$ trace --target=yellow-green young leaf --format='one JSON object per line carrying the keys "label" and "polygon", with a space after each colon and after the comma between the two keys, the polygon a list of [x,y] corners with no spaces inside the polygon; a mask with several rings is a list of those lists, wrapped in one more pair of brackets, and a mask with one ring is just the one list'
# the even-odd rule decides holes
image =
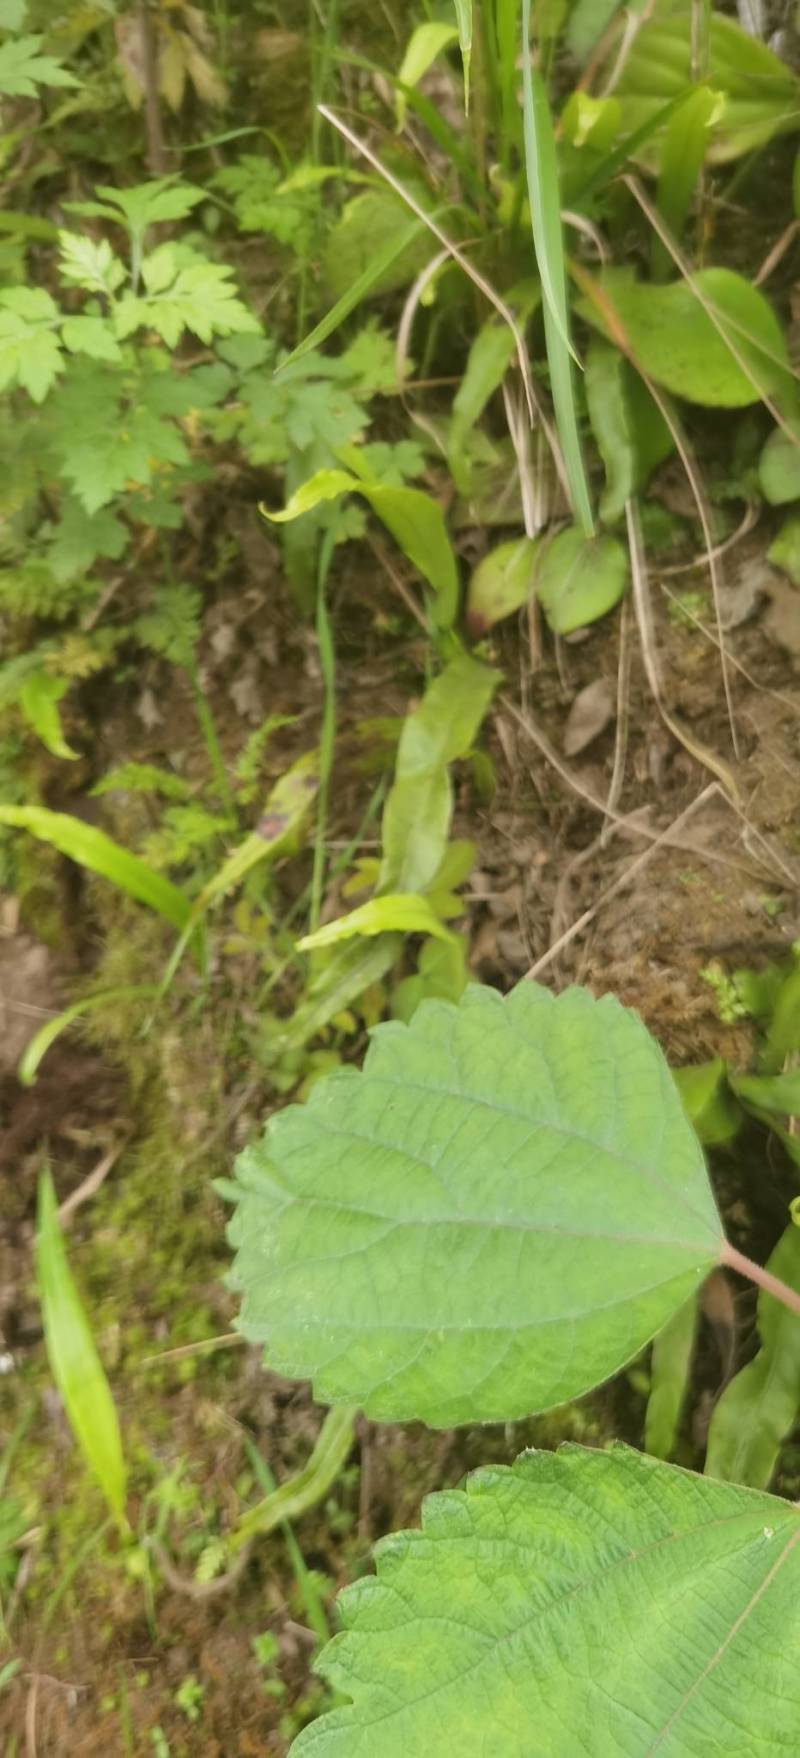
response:
{"label": "yellow-green young leaf", "polygon": [[391,894],[373,898],[347,915],[325,925],[297,942],[299,950],[311,950],[357,936],[373,936],[384,932],[423,933],[449,940],[450,935],[424,897],[416,894]]}
{"label": "yellow-green young leaf", "polygon": [[294,849],[319,785],[319,756],[316,750],[299,757],[278,780],[268,795],[263,812],[255,831],[234,849],[202,891],[194,908],[195,913],[201,912],[239,883],[254,866]]}
{"label": "yellow-green young leaf", "polygon": [[614,97],[599,98],[577,88],[570,95],[562,113],[560,126],[562,138],[578,149],[588,146],[595,152],[607,152],[619,135],[620,112],[620,102]]}
{"label": "yellow-green young leaf", "polygon": [[638,1018],[608,995],[598,1002],[579,988],[557,995],[524,981],[505,998],[489,988],[469,986],[458,1005],[427,1000],[406,1027],[394,1021],[375,1030],[362,1074],[344,1070],[316,1083],[307,1103],[275,1113],[262,1142],[249,1147],[236,1163],[241,1196],[229,1236],[237,1249],[232,1281],[242,1292],[241,1329],[252,1341],[265,1342],[275,1371],[312,1382],[320,1402],[358,1404],[377,1420],[424,1420],[432,1425],[513,1420],[577,1397],[633,1358],[698,1287],[723,1249],[721,1228],[697,1139],[686,1120],[666,1061]]}
{"label": "yellow-green young leaf", "polygon": [[378,882],[379,893],[425,892],[434,884],[445,854],[453,808],[452,787],[448,771],[450,763],[467,755],[475,739],[501,674],[466,655],[459,655],[428,687],[419,708],[404,721],[399,744],[394,781],[384,808],[382,828],[383,859]]}
{"label": "yellow-green young leaf", "polygon": [[125,1525],[126,1471],[115,1404],[68,1263],[58,1217],[57,1204],[51,1176],[46,1170],[40,1177],[36,1252],[38,1281],[45,1339],[50,1367],[76,1441],[114,1516]]}
{"label": "yellow-green young leaf", "polygon": [[374,984],[379,982],[398,960],[403,948],[402,936],[395,934],[382,934],[376,937],[346,941],[317,956],[320,965],[314,971],[302,1001],[279,1036],[278,1051],[291,1053],[299,1051]]}
{"label": "yellow-green young leaf", "polygon": [[[458,38],[458,32],[456,26],[441,22],[429,22],[418,25],[413,31],[407,45],[397,77],[399,87],[415,87],[423,77],[442,51]],[[398,89],[395,101],[395,112],[399,131],[404,127],[407,108],[407,100],[404,90]]]}
{"label": "yellow-green young leaf", "polygon": [[478,640],[498,621],[522,607],[533,594],[537,557],[541,552],[540,540],[522,537],[501,544],[492,549],[474,569],[469,582],[466,604],[466,619],[469,633]]}
{"label": "yellow-green young leaf", "polygon": [[800,1116],[800,1070],[795,1070],[772,1076],[729,1076],[730,1084],[735,1094],[746,1104],[751,1105],[763,1112],[786,1116]]}
{"label": "yellow-green young leaf", "polygon": [[189,941],[210,907],[240,884],[255,867],[295,850],[300,831],[319,786],[319,756],[316,750],[299,757],[278,781],[270,792],[257,828],[233,850],[196,899],[167,965],[158,994],[163,998],[173,980]]}
{"label": "yellow-green young leaf", "polygon": [[[796,1423],[800,1406],[800,1319],[762,1288],[758,1296],[758,1329],[762,1345],[757,1355],[728,1383],[716,1406],[710,1423],[705,1471],[709,1476],[766,1489],[777,1465],[781,1445]],[[768,1261],[768,1271],[800,1293],[800,1228],[790,1223]]]}
{"label": "yellow-green young leaf", "polygon": [[[725,113],[725,97],[707,85],[702,85],[688,93],[685,101],[670,120],[664,139],[657,191],[657,206],[672,236],[680,241],[693,199],[697,181],[709,148],[711,133]],[[651,257],[653,272],[659,275],[670,273],[672,260],[662,240],[654,232]]]}
{"label": "yellow-green young leaf", "polygon": [[535,590],[550,626],[556,633],[566,634],[595,621],[613,607],[623,595],[629,583],[629,561],[627,549],[614,537],[604,536],[587,540],[575,526],[559,533],[543,550],[537,564]]}
{"label": "yellow-green young leaf", "polygon": [[340,1705],[303,1730],[292,1750],[296,1758],[565,1758],[794,1758],[800,1721],[800,1514],[784,1500],[704,1479],[617,1446],[608,1451],[562,1446],[556,1453],[528,1451],[511,1466],[487,1466],[469,1477],[465,1487],[428,1496],[420,1528],[383,1538],[376,1550],[376,1575],[366,1575],[339,1597],[340,1631],[315,1663]]}
{"label": "yellow-green young leaf", "polygon": [[279,513],[262,512],[273,522],[280,523],[293,520],[324,502],[339,498],[344,493],[357,493],[363,495],[409,559],[435,591],[435,619],[441,628],[450,628],[455,618],[458,606],[458,574],[456,560],[439,504],[422,490],[388,486],[336,468],[318,471],[292,495],[285,509]]}
{"label": "yellow-green young leaf", "polygon": [[691,286],[682,278],[665,286],[635,281],[627,270],[608,270],[598,279],[598,298],[581,297],[576,304],[584,318],[609,334],[607,313],[612,314],[616,333],[622,332],[634,363],[659,385],[696,404],[723,407],[744,407],[768,396],[790,411],[795,407],[795,394],[784,336],[779,321],[764,295],[733,270],[713,267],[696,272]]}
{"label": "yellow-green young leaf", "polygon": [[67,681],[41,669],[29,674],[20,688],[19,699],[20,708],[41,741],[54,756],[70,760],[76,759],[78,755],[66,742],[57,705],[69,687]]}
{"label": "yellow-green young leaf", "polygon": [[102,831],[72,816],[33,806],[0,806],[0,824],[26,830],[81,865],[107,879],[134,900],[144,903],[180,929],[188,923],[191,911],[190,901],[182,891],[139,858],[120,846]]}
{"label": "yellow-green young leaf", "polygon": [[674,1076],[686,1113],[703,1146],[716,1147],[728,1145],[740,1131],[742,1122],[741,1112],[731,1093],[727,1067],[723,1059],[719,1058],[708,1062],[674,1070]]}
{"label": "yellow-green young leaf", "polygon": [[800,585],[800,517],[796,514],[790,514],[783,522],[767,551],[767,560],[786,574],[795,586]]}
{"label": "yellow-green young leaf", "polygon": [[681,1416],[690,1378],[696,1337],[698,1312],[697,1299],[693,1296],[673,1316],[654,1339],[651,1360],[651,1382],[645,1421],[645,1450],[652,1455],[666,1460],[674,1454],[678,1438]]}

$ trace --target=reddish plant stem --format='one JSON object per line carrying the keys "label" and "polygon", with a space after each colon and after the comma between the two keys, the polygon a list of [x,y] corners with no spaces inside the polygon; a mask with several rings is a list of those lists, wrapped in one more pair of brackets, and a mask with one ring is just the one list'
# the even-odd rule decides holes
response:
{"label": "reddish plant stem", "polygon": [[757,1285],[773,1296],[796,1315],[800,1317],[800,1294],[772,1274],[764,1267],[742,1254],[726,1240],[721,1247],[719,1262]]}

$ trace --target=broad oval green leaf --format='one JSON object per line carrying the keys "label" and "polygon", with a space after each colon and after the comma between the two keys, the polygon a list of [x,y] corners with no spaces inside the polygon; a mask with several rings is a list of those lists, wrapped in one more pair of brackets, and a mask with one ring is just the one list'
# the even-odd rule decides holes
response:
{"label": "broad oval green leaf", "polygon": [[796,1752],[800,1691],[796,1655],[800,1631],[800,1514],[774,1497],[710,1481],[617,1447],[605,1452],[566,1446],[556,1454],[529,1451],[510,1467],[486,1467],[468,1479],[465,1490],[433,1494],[424,1504],[422,1530],[394,1534],[376,1547],[377,1574],[346,1589],[339,1602],[343,1627],[316,1664],[334,1691],[353,1699],[304,1730],[291,1750],[293,1758],[421,1758],[423,1754],[486,1758],[785,1758]]}
{"label": "broad oval green leaf", "polygon": [[555,996],[524,981],[505,999],[489,988],[469,987],[459,1004],[425,1001],[408,1027],[392,1022],[375,1031],[363,1073],[345,1070],[315,1085],[308,1103],[273,1116],[263,1141],[238,1158],[240,1200],[230,1231],[237,1253],[232,1282],[243,1291],[241,1327],[247,1338],[268,1343],[270,1365],[295,1378],[312,1378],[319,1401],[359,1404],[379,1420],[423,1419],[433,1425],[514,1419],[577,1397],[633,1357],[697,1287],[719,1256],[722,1234],[698,1142],[684,1116],[666,1061],[638,1018],[609,996],[598,1002],[581,989]]}
{"label": "broad oval green leaf", "polygon": [[740,1109],[731,1093],[727,1066],[722,1058],[672,1071],[687,1115],[704,1147],[720,1147],[730,1144],[739,1132],[742,1121]]}
{"label": "broad oval green leaf", "polygon": [[395,108],[398,129],[402,130],[405,122],[407,107],[407,96],[402,87],[415,87],[442,51],[459,38],[456,25],[440,21],[417,24],[408,41],[397,77],[399,88],[396,95]]}
{"label": "broad oval green leaf", "polygon": [[394,782],[386,802],[382,826],[383,857],[377,886],[380,893],[424,892],[436,883],[445,854],[453,809],[453,793],[448,768],[451,763],[469,754],[501,674],[463,653],[449,663],[442,673],[429,684],[419,707],[405,719],[399,741]]}
{"label": "broad oval green leaf", "polygon": [[130,897],[147,905],[179,929],[186,927],[191,917],[191,903],[182,891],[158,872],[97,828],[73,816],[34,806],[0,806],[0,824],[26,830],[81,865],[109,880]]}
{"label": "broad oval green leaf", "polygon": [[604,536],[587,540],[575,526],[559,533],[545,548],[538,563],[535,590],[550,626],[557,634],[567,634],[592,623],[610,610],[624,594],[629,582],[629,561],[627,549],[613,536]]}
{"label": "broad oval green leaf", "polygon": [[576,306],[587,319],[607,333],[613,316],[615,339],[622,333],[634,363],[657,383],[689,401],[706,406],[745,407],[769,396],[791,409],[795,395],[784,335],[777,317],[764,295],[736,272],[721,267],[697,271],[691,285],[682,279],[663,285],[635,281],[627,270],[608,270],[597,283],[598,299],[580,298]]}
{"label": "broad oval green leaf", "polygon": [[775,428],[766,441],[760,455],[758,468],[761,490],[770,505],[784,505],[800,499],[800,422],[796,419],[787,424],[787,428]]}
{"label": "broad oval green leaf", "polygon": [[466,620],[470,634],[477,639],[484,635],[495,623],[522,607],[534,593],[536,558],[541,546],[537,540],[523,536],[503,543],[492,549],[477,565],[470,578],[466,603]]}
{"label": "broad oval green leaf", "polygon": [[[713,1477],[766,1489],[774,1473],[781,1445],[796,1422],[800,1406],[800,1319],[762,1288],[758,1297],[758,1328],[762,1345],[757,1355],[726,1386],[714,1410],[709,1430],[706,1473]],[[800,1228],[791,1223],[786,1229],[767,1263],[768,1271],[800,1293]]]}
{"label": "broad oval green leaf", "polygon": [[77,759],[78,755],[66,741],[58,708],[59,703],[69,687],[67,680],[40,669],[29,674],[22,683],[19,694],[19,704],[28,721],[45,746],[54,756],[69,760]]}
{"label": "broad oval green leaf", "polygon": [[644,383],[619,350],[598,337],[593,337],[587,351],[585,373],[585,389],[590,422],[606,472],[606,487],[599,505],[600,517],[605,524],[613,524],[623,516],[626,501],[646,483],[653,470],[673,449],[674,441],[663,417]]}
{"label": "broad oval green leaf", "polygon": [[38,1280],[45,1338],[51,1370],[75,1438],[114,1516],[125,1527],[126,1470],[117,1415],[111,1392],[67,1259],[51,1175],[44,1171],[40,1180],[36,1251]]}

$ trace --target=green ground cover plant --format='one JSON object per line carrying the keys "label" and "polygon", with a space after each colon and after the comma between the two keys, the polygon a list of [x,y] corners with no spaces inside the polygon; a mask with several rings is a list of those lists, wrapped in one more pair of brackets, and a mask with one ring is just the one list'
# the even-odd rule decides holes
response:
{"label": "green ground cover plant", "polygon": [[[8,1758],[43,1744],[41,1664],[69,1673],[65,1646],[85,1601],[134,1607],[90,1739],[131,1754],[248,1753],[248,1739],[322,1758],[497,1749],[506,1758],[566,1748],[630,1757],[794,1752],[799,1706],[791,1638],[796,1630],[800,1241],[798,953],[791,905],[796,806],[747,763],[761,738],[794,767],[794,725],[739,721],[733,666],[774,710],[794,714],[791,645],[765,661],[757,607],[791,623],[791,586],[800,582],[800,415],[792,280],[800,198],[800,80],[773,37],[685,0],[615,9],[607,0],[193,4],[0,0],[0,1017],[7,942],[30,933],[54,956],[57,980],[40,1002],[25,987],[10,1012],[33,1010],[18,1082],[43,1107],[33,1149],[8,1099],[14,1211],[9,1366],[14,1420],[0,1438],[0,1738],[6,1704],[20,1705]],[[642,1012],[574,986],[557,995],[517,977],[544,958],[557,988],[582,966],[555,962],[564,920],[597,920],[618,833],[681,848],[695,889],[642,958],[684,960],[673,989],[688,1017],[718,1016],[697,1043],[663,1001]],[[107,1190],[73,1171],[94,1140],[91,1101],[58,1109],[77,1064],[96,1055],[130,1090]],[[237,1366],[220,1209],[210,1184],[268,1113],[231,1182],[239,1335],[265,1347],[272,1379]],[[663,827],[710,771],[737,835],[713,828],[700,854]],[[191,1659],[143,1708],[150,1684],[129,1656],[164,1657],[163,1604],[174,1592]],[[210,1633],[241,1619],[243,1700],[258,1704],[232,1729]],[[728,859],[728,904],[747,896],[741,951],[693,863]],[[737,621],[719,561],[766,575]],[[560,710],[597,691],[601,716],[573,745]],[[586,980],[637,999],[636,978],[600,958]],[[414,1464],[430,1430],[446,1431],[428,1479]],[[720,1374],[709,1363],[715,1301],[728,1353]],[[784,851],[768,874],[752,877],[753,849]]]}
{"label": "green ground cover plant", "polygon": [[[313,1380],[320,1400],[358,1402],[378,1420],[420,1419],[436,1425],[511,1420],[582,1394],[632,1357],[677,1314],[715,1263],[749,1270],[763,1288],[762,1353],[745,1373],[758,1377],[781,1322],[796,1330],[800,1313],[794,1227],[772,1261],[794,1279],[787,1284],[744,1260],[726,1241],[697,1142],[661,1053],[640,1022],[612,999],[521,984],[506,997],[471,986],[458,1005],[428,1001],[409,1024],[378,1027],[362,1073],[347,1070],[316,1085],[308,1105],[282,1112],[237,1166],[234,1284],[242,1290],[242,1327],[281,1372]],[[789,1751],[799,1710],[786,1634],[795,1625],[797,1512],[780,1501],[693,1476],[622,1449],[599,1453],[572,1448],[555,1455],[525,1453],[513,1467],[476,1473],[464,1490],[430,1497],[420,1531],[391,1536],[378,1548],[378,1577],[347,1590],[342,1629],[319,1662],[329,1686],[353,1699],[301,1735],[296,1752],[393,1754],[443,1741],[475,1755],[497,1738],[508,1753],[550,1752],[565,1737],[598,1754],[620,1752]],[[734,1385],[717,1409],[708,1468],[722,1463],[726,1425],[744,1440]]]}

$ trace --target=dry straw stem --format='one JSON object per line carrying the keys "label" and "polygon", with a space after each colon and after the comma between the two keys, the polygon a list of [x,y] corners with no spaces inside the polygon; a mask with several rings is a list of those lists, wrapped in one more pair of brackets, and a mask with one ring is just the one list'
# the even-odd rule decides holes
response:
{"label": "dry straw stem", "polygon": [[548,949],[524,975],[532,981],[589,925],[601,909],[639,874],[661,848],[668,845],[675,846],[675,836],[696,812],[716,794],[723,792],[717,783],[710,783],[690,804],[623,872],[595,901]]}
{"label": "dry straw stem", "polygon": [[[579,264],[572,262],[570,271],[584,293],[595,305],[603,318],[613,341],[639,375],[667,425],[687,477],[698,512],[705,546],[705,559],[708,566],[718,632],[722,677],[734,754],[738,758],[739,752],[721,617],[720,580],[717,565],[718,551],[714,544],[707,504],[701,477],[671,405],[640,364],[614,308],[603,292]],[[706,764],[731,790],[736,798],[736,786],[731,773],[716,759]],[[677,730],[677,722],[673,729],[679,739],[696,755],[700,752],[684,732]],[[665,711],[656,697],[660,711]],[[632,551],[631,563],[634,568],[634,556]]]}
{"label": "dry straw stem", "polygon": [[[700,743],[665,705],[664,700],[655,640],[649,582],[636,502],[629,498],[625,510],[631,569],[633,599],[644,666],[650,691],[667,728],[692,756],[715,775],[731,798],[736,801],[739,797],[736,781],[727,764],[716,754]],[[724,648],[720,644],[720,651],[732,737],[736,756],[740,755],[737,741],[727,680]]]}
{"label": "dry straw stem", "polygon": [[319,105],[319,112],[325,119],[381,176],[438,240],[444,249],[504,319],[513,334],[520,370],[525,388],[531,422],[535,419],[535,400],[531,375],[524,339],[511,309],[490,284],[473,266],[459,246],[452,241],[438,224],[421,206],[400,181],[382,163],[378,157],[365,142],[325,105]]}

